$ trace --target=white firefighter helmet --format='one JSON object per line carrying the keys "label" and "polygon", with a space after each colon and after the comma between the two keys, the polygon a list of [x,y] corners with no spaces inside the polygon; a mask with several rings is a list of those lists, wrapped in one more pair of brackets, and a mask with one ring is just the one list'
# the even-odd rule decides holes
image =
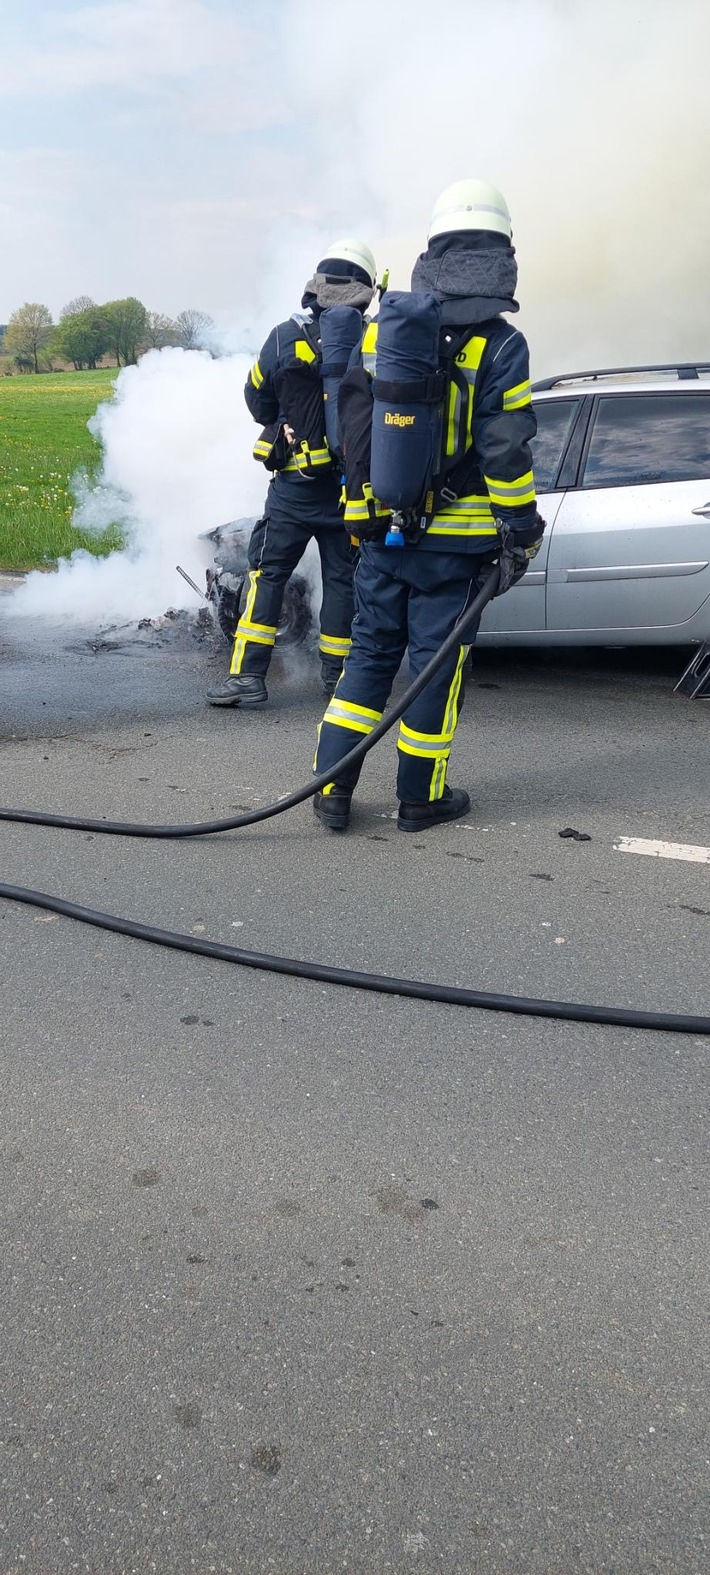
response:
{"label": "white firefighter helmet", "polygon": [[507,204],[500,191],[490,183],[477,179],[467,179],[450,184],[439,196],[435,202],[427,239],[451,232],[466,230],[486,230],[499,232],[510,238],[512,233],[511,219]]}
{"label": "white firefighter helmet", "polygon": [[328,245],[323,253],[323,260],[338,260],[354,264],[366,273],[370,283],[374,286],[376,279],[376,266],[375,259],[371,250],[364,241],[353,237],[338,238]]}

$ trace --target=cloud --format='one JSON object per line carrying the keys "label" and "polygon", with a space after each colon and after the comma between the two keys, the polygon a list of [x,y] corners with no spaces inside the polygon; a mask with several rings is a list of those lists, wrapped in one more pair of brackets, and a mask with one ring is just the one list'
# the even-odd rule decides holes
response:
{"label": "cloud", "polygon": [[37,38],[30,42],[20,39],[6,47],[3,66],[3,90],[14,96],[65,99],[112,89],[129,100],[150,99],[162,112],[185,118],[207,130],[233,131],[263,128],[279,122],[280,114],[274,94],[261,92],[260,73],[269,7],[265,8],[259,25],[247,19],[242,8],[231,9],[202,0],[108,0],[104,3],[40,13]]}
{"label": "cloud", "polygon": [[8,294],[4,302],[0,301],[0,320],[6,321],[11,311],[25,300],[45,301],[48,296],[48,270],[50,257],[52,272],[71,276],[76,265],[74,236],[67,230],[66,215],[73,205],[76,192],[86,179],[90,165],[84,155],[52,149],[33,147],[13,152],[0,151],[0,231],[5,239],[3,269],[9,290],[16,279],[14,295]]}
{"label": "cloud", "polygon": [[77,181],[85,175],[89,164],[85,156],[52,148],[30,147],[19,151],[8,152],[0,149],[0,203],[24,202],[30,205],[65,202],[75,189]]}

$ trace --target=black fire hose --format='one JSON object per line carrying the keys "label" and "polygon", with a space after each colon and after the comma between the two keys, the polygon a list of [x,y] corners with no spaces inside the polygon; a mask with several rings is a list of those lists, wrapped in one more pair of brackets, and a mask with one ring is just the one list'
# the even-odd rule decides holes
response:
{"label": "black fire hose", "polygon": [[[46,909],[90,925],[174,949],[264,971],[390,995],[527,1016],[710,1036],[710,1017],[636,1010],[521,997],[370,973],[250,951],[151,926],[94,910],[57,897],[14,885],[0,884],[0,898]],[[181,826],[145,826],[119,822],[94,821],[15,810],[0,810],[1,819],[124,835],[148,837],[194,836],[238,828],[270,818],[307,799],[332,779],[332,771],[313,779],[310,784],[273,804],[232,819]],[[496,590],[499,570],[495,568],[469,609],[417,679],[382,721],[343,759],[342,766],[358,763],[391,727],[462,638]]]}
{"label": "black fire hose", "polygon": [[0,808],[0,819],[99,833],[156,839],[193,837],[237,829],[272,818],[307,800],[333,779],[334,769],[341,770],[358,764],[384,735],[391,729],[414,699],[418,696],[452,651],[465,642],[464,635],[479,619],[484,608],[494,595],[499,582],[499,568],[496,564],[469,608],[461,617],[453,630],[416,679],[368,735],[355,745],[334,768],[313,777],[309,783],[273,803],[231,818],[193,824],[171,825],[155,825],[80,818],[25,810]]}
{"label": "black fire hose", "polygon": [[151,926],[98,911],[47,894],[0,883],[0,897],[49,910],[84,923],[166,947],[274,973],[375,992],[458,1006],[570,1021],[702,1035],[710,1035],[710,1017],[635,1010],[522,997],[377,974],[251,951]]}

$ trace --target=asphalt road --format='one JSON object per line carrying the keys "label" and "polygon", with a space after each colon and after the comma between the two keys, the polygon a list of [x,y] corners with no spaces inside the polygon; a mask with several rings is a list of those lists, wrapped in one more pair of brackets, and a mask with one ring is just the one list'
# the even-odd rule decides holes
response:
{"label": "asphalt road", "polygon": [[[327,988],[165,951],[2,902],[2,1337],[0,1341],[0,1571],[5,1575],[325,1574],[398,1575],[703,1575],[708,1567],[708,1039],[514,1018]],[[618,852],[621,836],[710,845],[709,705],[672,695],[680,656],[519,654],[481,655],[456,741],[451,781],[469,787],[475,804],[469,820],[412,838],[393,824],[393,744],[386,740],[366,764],[351,833],[335,838],[315,825],[310,806],[241,833],[187,843],[143,843],[2,824],[2,878],[153,923],[259,949],[490,989],[661,1009],[710,1012],[710,866]],[[202,698],[225,656],[181,634],[94,652],[79,634],[7,626],[0,637],[2,801],[19,805],[158,822],[210,818],[281,795],[307,777],[321,704],[312,667],[273,671],[270,707],[252,714],[210,710]],[[589,833],[589,843],[559,839],[566,826]]]}

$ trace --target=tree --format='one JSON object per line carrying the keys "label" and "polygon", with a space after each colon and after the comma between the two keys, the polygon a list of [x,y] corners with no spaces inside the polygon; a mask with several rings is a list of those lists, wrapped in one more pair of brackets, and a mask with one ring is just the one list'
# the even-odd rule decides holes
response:
{"label": "tree", "polygon": [[213,320],[207,313],[194,309],[189,309],[179,313],[175,321],[178,338],[178,343],[188,350],[203,347],[210,336],[210,331],[214,326]]}
{"label": "tree", "polygon": [[144,343],[150,348],[159,348],[176,343],[178,332],[175,324],[167,315],[149,310],[146,314],[146,320],[144,334]]}
{"label": "tree", "polygon": [[60,322],[69,317],[80,315],[96,307],[95,301],[87,295],[82,295],[73,299],[63,307],[60,313]]}
{"label": "tree", "polygon": [[137,298],[129,297],[107,303],[100,308],[101,314],[107,325],[111,352],[116,358],[116,366],[135,364],[141,344],[145,338],[147,315],[146,308]]}
{"label": "tree", "polygon": [[36,374],[40,368],[40,357],[47,348],[54,324],[50,311],[45,305],[38,303],[26,303],[11,315],[6,331],[3,348],[5,353],[11,355],[20,370],[33,370]]}
{"label": "tree", "polygon": [[111,344],[108,325],[101,309],[94,306],[87,310],[75,313],[63,313],[52,339],[53,352],[65,360],[71,361],[76,370],[94,369]]}

